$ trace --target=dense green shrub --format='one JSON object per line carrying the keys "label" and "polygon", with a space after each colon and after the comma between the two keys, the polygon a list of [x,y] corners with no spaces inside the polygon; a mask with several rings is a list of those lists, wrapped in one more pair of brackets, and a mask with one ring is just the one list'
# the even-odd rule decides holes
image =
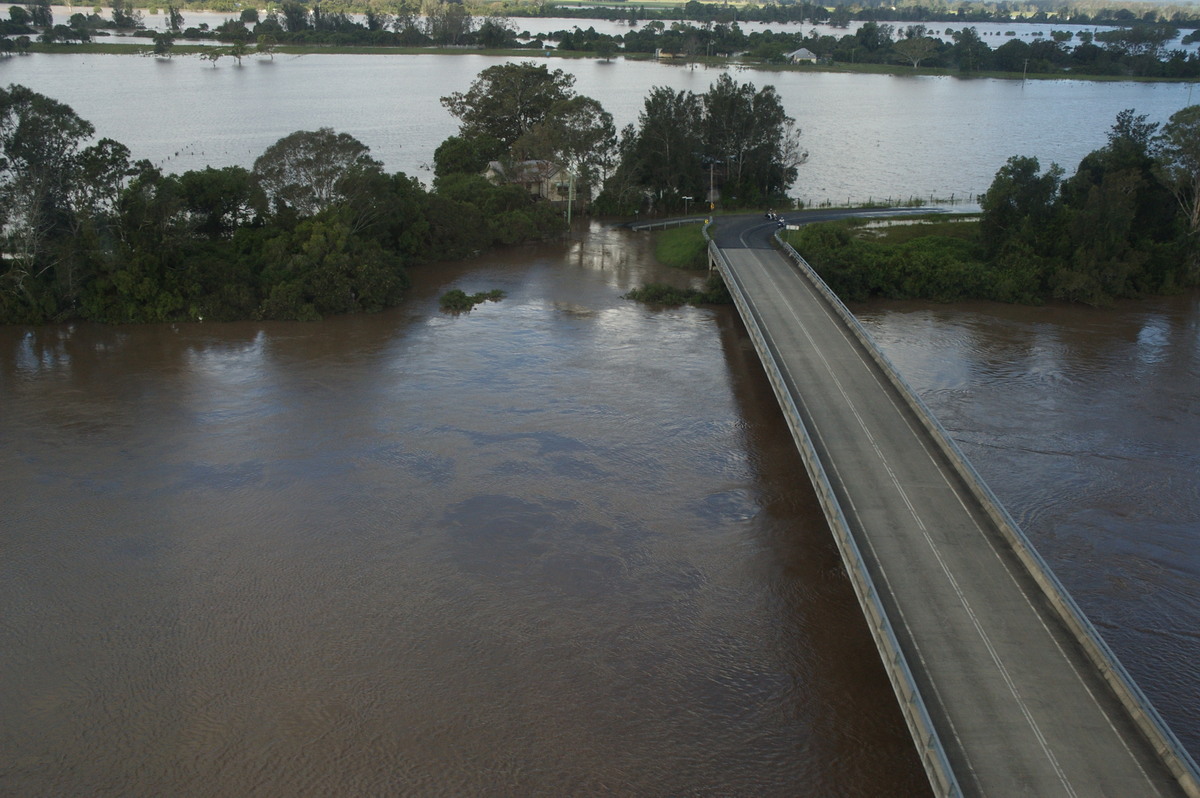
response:
{"label": "dense green shrub", "polygon": [[504,291],[496,289],[486,292],[480,292],[469,295],[460,289],[451,289],[443,294],[440,298],[440,306],[444,311],[455,312],[466,312],[472,310],[476,304],[480,304],[486,301],[499,302],[505,295]]}
{"label": "dense green shrub", "polygon": [[692,288],[681,288],[661,283],[650,283],[642,287],[633,289],[626,294],[625,298],[654,305],[669,306],[712,304],[732,304],[732,299],[722,279],[719,274],[713,274],[707,279],[704,290]]}

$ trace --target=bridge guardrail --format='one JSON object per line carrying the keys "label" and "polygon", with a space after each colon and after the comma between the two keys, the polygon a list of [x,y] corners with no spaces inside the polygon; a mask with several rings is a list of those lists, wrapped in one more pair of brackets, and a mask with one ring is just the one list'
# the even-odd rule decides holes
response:
{"label": "bridge guardrail", "polygon": [[1066,589],[940,423],[870,336],[856,318],[799,253],[776,232],[774,238],[778,245],[841,318],[855,337],[880,367],[982,506],[1090,659],[1187,794],[1193,798],[1200,798],[1200,769]]}
{"label": "bridge guardrail", "polygon": [[693,224],[707,223],[707,218],[703,216],[691,217],[674,218],[650,222],[636,222],[629,225],[630,229],[636,231],[649,231],[657,229],[665,229],[671,227],[676,227]]}
{"label": "bridge guardrail", "polygon": [[709,236],[707,221],[703,230],[711,258],[724,277],[786,417],[795,441],[820,501],[824,508],[844,563],[895,693],[899,700],[902,712],[935,795],[950,798],[961,798],[962,792],[909,665],[830,481],[821,462],[806,426],[784,381],[780,367],[764,334],[757,313],[747,300],[724,255]]}

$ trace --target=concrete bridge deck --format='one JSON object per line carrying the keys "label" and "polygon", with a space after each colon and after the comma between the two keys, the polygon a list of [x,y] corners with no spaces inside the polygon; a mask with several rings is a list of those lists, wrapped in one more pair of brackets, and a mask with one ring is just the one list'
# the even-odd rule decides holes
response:
{"label": "concrete bridge deck", "polygon": [[937,795],[1114,797],[1200,795],[1195,766],[1077,609],[924,408],[898,378],[849,314],[798,261],[770,245],[775,225],[761,218],[722,223],[710,254],[728,284],[775,388],[826,512]]}

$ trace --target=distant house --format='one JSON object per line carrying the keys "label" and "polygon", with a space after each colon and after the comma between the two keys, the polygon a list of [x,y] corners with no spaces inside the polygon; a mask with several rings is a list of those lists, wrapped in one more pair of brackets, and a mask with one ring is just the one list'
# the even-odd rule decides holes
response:
{"label": "distant house", "polygon": [[785,54],[785,58],[791,63],[817,63],[818,57],[806,48],[801,48]]}
{"label": "distant house", "polygon": [[[494,183],[501,184],[508,183],[522,186],[530,195],[558,204],[565,204],[571,199],[572,189],[572,176],[566,169],[550,161],[538,159],[507,163],[499,161],[491,161],[484,173],[485,177]],[[583,198],[577,193],[574,198],[578,208]]]}

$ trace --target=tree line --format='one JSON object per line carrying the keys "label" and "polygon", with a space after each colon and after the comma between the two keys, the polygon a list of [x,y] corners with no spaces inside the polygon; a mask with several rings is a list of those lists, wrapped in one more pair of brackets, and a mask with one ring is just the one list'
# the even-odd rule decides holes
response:
{"label": "tree line", "polygon": [[[877,20],[885,16],[903,20],[1000,21],[1015,14],[1011,5],[959,7],[955,14],[921,13],[925,6],[861,7],[852,15],[844,4],[831,10],[806,3],[742,7],[692,1],[670,10],[646,13],[641,9],[618,10],[632,27],[624,34],[600,34],[593,28],[558,31],[534,37],[518,34],[512,18],[499,14],[505,7],[474,7],[446,0],[412,0],[365,6],[362,14],[351,14],[349,5],[286,0],[262,13],[251,7],[211,29],[206,25],[187,28],[180,5],[166,5],[167,31],[142,30],[142,14],[127,0],[111,0],[111,20],[94,13],[73,13],[67,25],[54,24],[49,3],[39,0],[26,7],[10,5],[9,20],[0,22],[0,52],[26,51],[39,31],[43,43],[85,42],[112,29],[127,29],[153,39],[155,55],[169,57],[177,37],[228,42],[229,48],[208,48],[204,54],[214,62],[227,55],[239,59],[254,52],[269,55],[278,45],[537,48],[554,41],[561,51],[594,53],[607,59],[616,53],[665,53],[690,59],[736,53],[764,63],[786,63],[789,53],[804,48],[830,64],[899,64],[973,72],[988,71],[1028,74],[1110,75],[1177,78],[1200,77],[1200,55],[1167,46],[1179,37],[1180,27],[1199,22],[1183,14],[1115,12],[1099,21],[1120,26],[1099,32],[1054,30],[1029,44],[1008,31],[994,47],[973,27],[947,28],[939,35],[922,22],[900,26]],[[842,35],[757,31],[746,34],[737,23],[739,18],[849,25],[852,17],[865,21],[854,33]],[[1061,8],[1054,21],[1079,25],[1079,18],[1105,15]],[[566,13],[567,9],[543,6],[536,13]],[[513,6],[512,13],[533,14],[529,6]],[[576,10],[603,17],[605,8]],[[1183,38],[1187,44],[1199,33]]]}
{"label": "tree line", "polygon": [[126,146],[107,137],[88,145],[95,129],[66,105],[16,84],[0,92],[0,226],[4,231],[0,265],[0,323],[39,323],[78,318],[112,323],[208,319],[314,319],[326,314],[377,310],[400,302],[407,283],[407,267],[439,259],[461,258],[491,246],[552,237],[563,231],[562,213],[517,185],[463,180],[428,191],[413,176],[386,173],[361,141],[333,130],[297,131],[267,148],[250,169],[235,166],[166,174],[145,160],[135,162]]}
{"label": "tree line", "polygon": [[926,0],[863,0],[829,6],[800,0],[738,4],[690,0],[682,4],[664,7],[627,4],[623,6],[565,6],[550,2],[534,4],[504,3],[499,6],[503,13],[513,16],[596,19],[634,23],[658,20],[669,23],[676,20],[731,24],[737,22],[830,24],[844,27],[855,21],[888,21],[957,23],[1010,22],[1056,23],[1070,26],[1091,25],[1127,26],[1136,23],[1167,23],[1189,28],[1200,26],[1200,14],[1189,7],[1173,4],[1112,2],[1108,0],[1086,0],[1065,4],[1055,0],[1035,0],[1028,2],[961,0],[957,2],[930,2]]}
{"label": "tree line", "polygon": [[857,237],[845,225],[815,225],[801,230],[794,243],[838,294],[849,300],[875,296],[948,300],[971,298],[1033,303],[1051,299],[1102,305],[1117,299],[1169,293],[1200,284],[1200,105],[1178,111],[1161,127],[1129,109],[1118,114],[1105,146],[1085,156],[1071,177],[1055,163],[1043,171],[1036,157],[1014,156],[1000,169],[980,202],[982,212],[974,235],[919,237],[898,246],[885,246]]}
{"label": "tree line", "polygon": [[77,318],[116,323],[208,319],[315,319],[327,314],[378,310],[401,301],[412,265],[463,257],[493,247],[561,235],[568,207],[586,208],[593,196],[600,211],[676,208],[693,200],[699,208],[707,185],[718,189],[726,206],[783,197],[803,159],[793,120],[787,116],[773,87],[742,86],[725,74],[703,96],[654,88],[638,121],[617,135],[611,116],[597,101],[573,91],[574,76],[534,62],[497,64],[482,71],[467,89],[441,98],[460,128],[435,149],[432,188],[403,173],[387,174],[362,141],[327,128],[291,133],[266,149],[249,169],[235,166],[168,174],[110,138],[93,141],[94,127],[66,105],[15,84],[0,93],[0,323],[39,323]]}

